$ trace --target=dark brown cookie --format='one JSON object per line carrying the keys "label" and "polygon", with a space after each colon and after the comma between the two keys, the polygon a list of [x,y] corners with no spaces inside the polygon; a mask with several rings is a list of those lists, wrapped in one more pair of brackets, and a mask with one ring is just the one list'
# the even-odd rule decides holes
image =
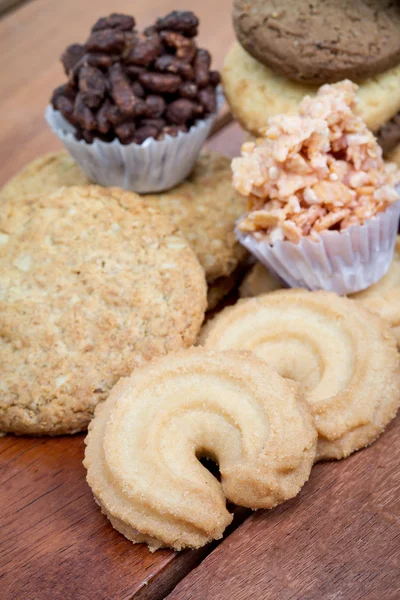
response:
{"label": "dark brown cookie", "polygon": [[293,2],[276,0],[233,0],[233,22],[239,42],[254,57],[277,72],[297,81],[312,83],[321,83],[338,81],[344,78],[358,79],[382,72],[400,62],[400,3],[392,0],[299,0]]}

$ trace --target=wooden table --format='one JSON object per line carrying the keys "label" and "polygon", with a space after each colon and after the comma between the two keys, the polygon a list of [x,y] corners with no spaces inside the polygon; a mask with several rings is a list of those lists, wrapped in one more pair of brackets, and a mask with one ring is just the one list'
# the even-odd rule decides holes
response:
{"label": "wooden table", "polygon": [[[177,553],[165,550],[152,554],[143,546],[135,546],[113,530],[94,503],[86,483],[83,465],[83,435],[53,439],[34,439],[9,436],[0,440],[0,600],[158,600],[167,596],[174,600],[367,600],[400,598],[400,421],[398,418],[376,444],[344,461],[317,465],[313,470],[310,480],[297,498],[273,510],[250,515],[247,511],[239,513],[223,541],[196,551]],[[0,152],[0,184],[26,162],[44,152],[59,147],[59,143],[46,128],[42,114],[51,90],[63,77],[57,58],[66,43],[82,40],[97,15],[110,13],[110,3],[100,0],[95,2],[34,0],[0,21],[0,50],[2,61]],[[168,0],[150,0],[143,2],[114,2],[111,10],[130,11],[134,5],[138,22],[143,25],[173,8],[193,8],[202,18],[202,43],[213,51],[218,68],[232,36],[230,22],[230,0],[175,3]],[[236,155],[245,134],[232,123],[221,130],[208,141],[210,146],[231,156]]]}

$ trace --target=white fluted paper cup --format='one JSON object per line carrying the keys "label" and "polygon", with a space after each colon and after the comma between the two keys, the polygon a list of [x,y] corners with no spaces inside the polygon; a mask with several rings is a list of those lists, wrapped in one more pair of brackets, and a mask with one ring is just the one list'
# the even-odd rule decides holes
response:
{"label": "white fluted paper cup", "polygon": [[400,212],[400,200],[361,225],[350,227],[343,231],[323,231],[318,242],[305,237],[297,244],[284,240],[278,240],[272,245],[265,241],[258,241],[250,234],[246,234],[236,229],[236,234],[240,242],[261,262],[270,270],[276,274],[290,287],[300,287],[312,290],[324,289],[342,295],[353,293],[365,289],[375,283],[385,275],[392,261],[398,228]]}
{"label": "white fluted paper cup", "polygon": [[50,105],[46,107],[45,116],[47,123],[91,181],[107,187],[115,186],[141,193],[161,192],[170,189],[184,180],[192,170],[199,153],[212,127],[218,112],[223,102],[223,95],[220,89],[217,89],[217,112],[206,119],[197,121],[187,133],[179,132],[176,137],[166,135],[164,139],[159,141],[149,138],[139,145],[135,143],[124,145],[116,139],[111,142],[104,142],[96,138],[91,145],[74,137],[75,129],[61,114]]}

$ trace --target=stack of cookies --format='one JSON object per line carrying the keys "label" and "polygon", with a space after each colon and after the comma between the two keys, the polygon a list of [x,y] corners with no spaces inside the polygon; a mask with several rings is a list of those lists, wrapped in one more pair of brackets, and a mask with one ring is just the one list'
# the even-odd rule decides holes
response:
{"label": "stack of cookies", "polygon": [[235,116],[246,130],[257,136],[266,125],[268,117],[278,114],[296,111],[298,104],[305,95],[314,95],[321,84],[350,79],[358,83],[358,110],[368,126],[377,136],[386,156],[399,162],[400,148],[400,47],[399,35],[400,21],[400,5],[389,0],[374,0],[368,3],[361,0],[318,0],[311,3],[306,0],[298,0],[294,3],[285,3],[275,0],[233,0],[233,21],[237,40],[227,54],[222,75],[225,95]]}
{"label": "stack of cookies", "polygon": [[[208,127],[217,107],[219,75],[210,69],[211,57],[194,42],[199,22],[193,13],[176,10],[139,34],[132,17],[116,14],[97,20],[86,44],[72,44],[62,58],[69,80],[52,95],[53,107],[70,126],[60,135],[78,162],[65,152],[43,156],[29,165],[0,191],[0,364],[0,430],[5,433],[43,435],[72,433],[88,429],[84,464],[95,499],[114,527],[134,543],[146,543],[152,551],[161,547],[196,548],[221,537],[232,519],[226,502],[254,509],[270,509],[298,494],[317,461],[342,459],[374,442],[396,414],[400,402],[399,337],[400,251],[398,240],[393,258],[399,203],[397,169],[383,162],[381,149],[355,109],[358,94],[358,109],[383,144],[390,127],[382,126],[399,111],[400,47],[394,32],[400,21],[399,8],[388,2],[383,16],[361,2],[369,25],[362,42],[375,49],[367,62],[353,42],[347,17],[356,17],[358,8],[341,2],[313,3],[298,2],[299,16],[277,2],[234,2],[234,22],[240,43],[229,52],[224,73],[225,92],[236,116],[260,141],[247,143],[231,167],[229,159],[203,150],[192,139]],[[205,314],[236,286],[248,259],[247,247],[260,259],[241,283],[239,301],[205,322]],[[281,288],[320,269],[318,288],[358,291],[346,297],[330,291]],[[92,184],[93,172],[137,186],[153,193],[141,196],[131,190]],[[166,147],[179,168],[179,185],[166,185],[163,158]],[[351,77],[356,72],[364,79],[358,89],[348,80],[316,90],[315,84]],[[220,481],[204,465],[201,459],[212,459],[219,467]],[[169,151],[190,144],[190,160]],[[377,89],[384,99],[375,103]],[[356,259],[364,253],[370,262]]]}

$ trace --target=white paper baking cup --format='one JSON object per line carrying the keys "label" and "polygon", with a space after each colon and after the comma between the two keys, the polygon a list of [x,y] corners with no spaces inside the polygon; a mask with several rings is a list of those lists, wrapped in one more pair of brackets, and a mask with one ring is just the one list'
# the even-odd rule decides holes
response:
{"label": "white paper baking cup", "polygon": [[385,275],[392,261],[400,216],[400,200],[362,225],[350,227],[342,232],[334,231],[323,231],[318,242],[303,238],[297,245],[287,240],[277,241],[272,245],[265,241],[258,241],[250,234],[245,234],[236,229],[237,238],[256,258],[277,275],[290,287],[300,287],[312,290],[323,289],[342,295],[360,291],[375,283]]}
{"label": "white paper baking cup", "polygon": [[148,137],[141,145],[133,143],[123,146],[117,139],[109,143],[96,139],[91,145],[82,140],[77,141],[74,135],[75,129],[52,105],[48,105],[45,112],[46,121],[91,181],[104,186],[115,186],[141,193],[165,191],[180,183],[188,176],[211,129],[223,101],[222,91],[217,88],[217,112],[206,119],[197,121],[187,133],[181,132],[175,137],[167,135],[160,142]]}

